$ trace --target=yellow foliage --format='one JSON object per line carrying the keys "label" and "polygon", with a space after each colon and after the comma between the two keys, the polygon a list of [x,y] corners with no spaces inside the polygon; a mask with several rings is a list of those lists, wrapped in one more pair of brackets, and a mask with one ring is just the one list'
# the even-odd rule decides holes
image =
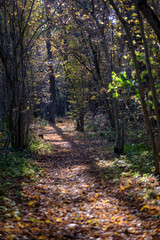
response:
{"label": "yellow foliage", "polygon": [[107,230],[109,228],[110,224],[108,222],[104,228],[104,230]]}
{"label": "yellow foliage", "polygon": [[126,189],[126,187],[121,185],[120,187],[120,191],[122,191]]}
{"label": "yellow foliage", "polygon": [[147,205],[145,205],[139,210],[142,211],[146,208],[149,209],[151,207]]}
{"label": "yellow foliage", "polygon": [[40,240],[43,240],[44,238],[45,237],[41,236],[37,238]]}
{"label": "yellow foliage", "polygon": [[121,37],[122,33],[121,32],[117,32],[117,36],[120,37]]}
{"label": "yellow foliage", "polygon": [[31,206],[35,204],[36,202],[37,201],[32,201],[27,204],[30,206]]}
{"label": "yellow foliage", "polygon": [[56,218],[57,223],[58,222],[62,222],[62,218]]}

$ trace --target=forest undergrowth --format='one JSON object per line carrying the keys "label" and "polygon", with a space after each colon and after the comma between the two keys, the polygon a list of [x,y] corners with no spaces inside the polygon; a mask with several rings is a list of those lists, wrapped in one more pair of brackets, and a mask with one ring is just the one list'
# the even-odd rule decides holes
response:
{"label": "forest undergrowth", "polygon": [[35,135],[30,146],[30,150],[20,151],[16,151],[10,150],[7,165],[5,169],[1,165],[0,172],[0,239],[3,240],[52,239],[77,239],[120,240],[118,239],[156,240],[160,239],[160,228],[159,224],[160,214],[160,197],[159,184],[153,173],[152,161],[149,150],[145,149],[143,144],[127,144],[125,147],[125,155],[121,156],[113,156],[113,142],[109,142],[107,138],[95,132],[78,133],[74,128],[73,123],[68,121],[62,121],[53,126],[45,124],[38,129],[33,128]]}

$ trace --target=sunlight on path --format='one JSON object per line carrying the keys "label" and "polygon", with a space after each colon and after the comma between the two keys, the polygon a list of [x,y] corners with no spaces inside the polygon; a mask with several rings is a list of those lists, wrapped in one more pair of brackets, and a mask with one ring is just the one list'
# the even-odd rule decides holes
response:
{"label": "sunlight on path", "polygon": [[[86,143],[76,144],[69,136],[73,137],[71,133],[66,135],[59,129],[57,131],[50,126],[45,132],[44,139],[51,142],[53,144],[54,150],[53,156],[51,156],[46,167],[46,162],[42,162],[45,168],[45,175],[40,184],[34,187],[34,193],[32,197],[33,198],[39,194],[39,189],[44,191],[43,197],[41,196],[40,202],[41,218],[48,218],[55,232],[50,233],[54,239],[96,239],[100,240],[107,239],[147,239],[145,240],[158,239],[158,235],[154,238],[155,232],[155,221],[146,222],[143,218],[143,214],[136,208],[131,209],[127,207],[127,201],[120,196],[117,198],[116,192],[119,193],[119,186],[109,186],[104,180],[98,166],[88,154],[86,153],[93,143],[94,142]],[[108,163],[102,161],[98,161],[99,166],[105,167]],[[47,235],[50,231],[46,229]],[[45,239],[52,239],[49,237]]]}
{"label": "sunlight on path", "polygon": [[44,136],[44,140],[48,141],[52,143],[53,143],[54,146],[63,146],[65,148],[70,148],[72,147],[70,143],[68,141],[64,140],[64,138],[56,132],[56,131],[53,127],[49,126],[48,126],[44,128],[46,130]]}
{"label": "sunlight on path", "polygon": [[[103,171],[111,164],[111,160],[95,160],[96,148],[101,149],[102,145],[94,140],[84,137],[76,132],[66,132],[61,130],[64,128],[47,126],[44,130],[44,140],[50,142],[53,147],[53,154],[42,155],[37,164],[43,169],[41,176],[38,181],[30,181],[23,186],[23,195],[25,200],[20,205],[22,213],[20,218],[21,222],[18,220],[7,226],[7,230],[11,235],[15,235],[16,237],[5,239],[28,240],[32,239],[36,240],[40,239],[45,240],[57,240],[61,239],[68,240],[160,240],[158,221],[146,212],[140,211],[135,199],[131,196],[124,194],[119,184],[104,179]],[[96,146],[97,142],[100,146]]]}

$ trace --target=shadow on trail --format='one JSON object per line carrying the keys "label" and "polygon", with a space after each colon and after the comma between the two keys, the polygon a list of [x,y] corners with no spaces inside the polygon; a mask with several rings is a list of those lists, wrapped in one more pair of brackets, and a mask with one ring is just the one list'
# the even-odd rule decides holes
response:
{"label": "shadow on trail", "polygon": [[[112,176],[113,165],[110,169],[107,164],[112,157],[111,152],[107,151],[105,147],[108,143],[105,139],[84,133],[72,132],[64,131],[60,128],[56,126],[52,128],[48,126],[44,131],[44,141],[50,142],[53,147],[53,152],[49,154],[45,154],[40,157],[36,163],[42,170],[38,179],[29,178],[23,186],[23,194],[24,199],[17,205],[21,210],[21,214],[19,218],[5,218],[5,223],[0,222],[0,226],[4,226],[2,230],[0,229],[0,239],[6,240],[10,239],[25,240],[36,239],[51,240],[56,240],[60,239],[67,240],[122,240],[122,239],[133,240],[143,239],[148,240],[156,240],[160,239],[160,235],[157,231],[155,235],[154,230],[159,231],[158,224],[151,214],[146,211],[139,211],[144,204],[140,201],[138,201],[134,193],[135,189],[135,185],[129,186],[133,193],[131,196],[127,193],[127,189],[120,189],[121,182],[114,182]],[[108,180],[104,179],[104,173],[107,169]],[[98,158],[104,160],[104,164],[100,165]]]}
{"label": "shadow on trail", "polygon": [[[125,191],[121,191],[120,187],[120,183],[116,184],[111,180],[113,179],[108,180],[108,181],[104,179],[104,174],[109,167],[101,167],[97,165],[96,158],[96,154],[97,141],[101,141],[101,144],[106,144],[106,142],[102,143],[102,139],[94,141],[94,139],[89,139],[85,132],[83,133],[79,133],[75,131],[75,135],[78,134],[80,135],[77,137],[68,135],[72,132],[63,132],[61,128],[54,126],[56,133],[61,137],[62,141],[69,143],[69,147],[66,147],[66,152],[64,147],[60,146],[56,146],[57,154],[53,155],[47,156],[47,161],[48,159],[52,163],[54,168],[64,169],[68,167],[76,166],[81,165],[86,165],[87,167],[81,174],[91,179],[95,179],[94,186],[92,188],[95,192],[102,191],[104,196],[112,198],[114,202],[116,198],[119,202],[119,206],[127,208],[130,213],[136,216],[140,219],[147,222],[149,218],[152,217],[150,214],[139,212],[139,211],[143,205],[143,202],[134,197],[134,186],[132,186],[133,195],[129,196]],[[105,158],[106,161],[109,160],[113,157],[110,153],[106,153]]]}
{"label": "shadow on trail", "polygon": [[[71,132],[65,131],[65,133],[61,130],[62,129],[56,126],[53,126],[54,129],[60,138],[57,139],[59,140],[51,139],[47,139],[46,137],[45,141],[49,142],[52,144],[53,142],[53,146],[57,152],[60,157],[61,154],[61,160],[56,161],[56,157],[58,156],[48,155],[47,156],[53,160],[55,160],[57,164],[56,163],[56,167],[64,167],[64,168],[69,166],[87,164],[93,164],[95,163],[94,159],[89,159],[88,152],[88,148],[91,147],[91,143],[87,142],[87,138],[85,138],[85,133],[82,133],[81,139],[79,139],[79,136],[76,140],[75,137],[76,136],[69,136],[69,134],[77,133],[79,132],[73,131],[69,131]],[[45,136],[48,135],[48,131],[44,133]],[[50,130],[49,134],[51,135],[52,133]],[[60,145],[64,142],[64,146]],[[74,161],[72,160],[73,158],[73,153],[74,155]],[[60,143],[58,144],[54,144],[55,142]],[[73,139],[74,137],[74,141]]]}

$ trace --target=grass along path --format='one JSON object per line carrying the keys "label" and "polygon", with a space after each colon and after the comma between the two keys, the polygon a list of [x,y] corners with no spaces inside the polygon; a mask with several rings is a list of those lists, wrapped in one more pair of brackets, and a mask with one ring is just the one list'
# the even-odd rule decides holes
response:
{"label": "grass along path", "polygon": [[[117,240],[122,239],[133,240],[131,239],[143,240],[160,239],[159,215],[160,217],[159,199],[160,197],[158,193],[154,196],[144,195],[148,189],[152,188],[152,192],[159,187],[155,178],[151,174],[146,178],[140,175],[136,176],[127,175],[127,168],[124,175],[118,172],[119,176],[114,177],[116,172],[113,166],[113,158],[110,144],[102,138],[98,137],[93,137],[92,134],[80,133],[68,131],[70,127],[60,124],[55,127],[47,126],[43,128],[44,141],[49,142],[53,148],[52,153],[42,155],[37,161],[37,165],[43,170],[41,175],[35,180],[31,178],[27,180],[27,183],[22,185],[23,197],[21,201],[17,201],[15,207],[19,210],[19,215],[2,219],[0,223],[0,240],[12,239],[21,240],[36,239],[46,239],[71,239],[75,240],[78,239]],[[108,150],[106,152],[106,145]]]}

